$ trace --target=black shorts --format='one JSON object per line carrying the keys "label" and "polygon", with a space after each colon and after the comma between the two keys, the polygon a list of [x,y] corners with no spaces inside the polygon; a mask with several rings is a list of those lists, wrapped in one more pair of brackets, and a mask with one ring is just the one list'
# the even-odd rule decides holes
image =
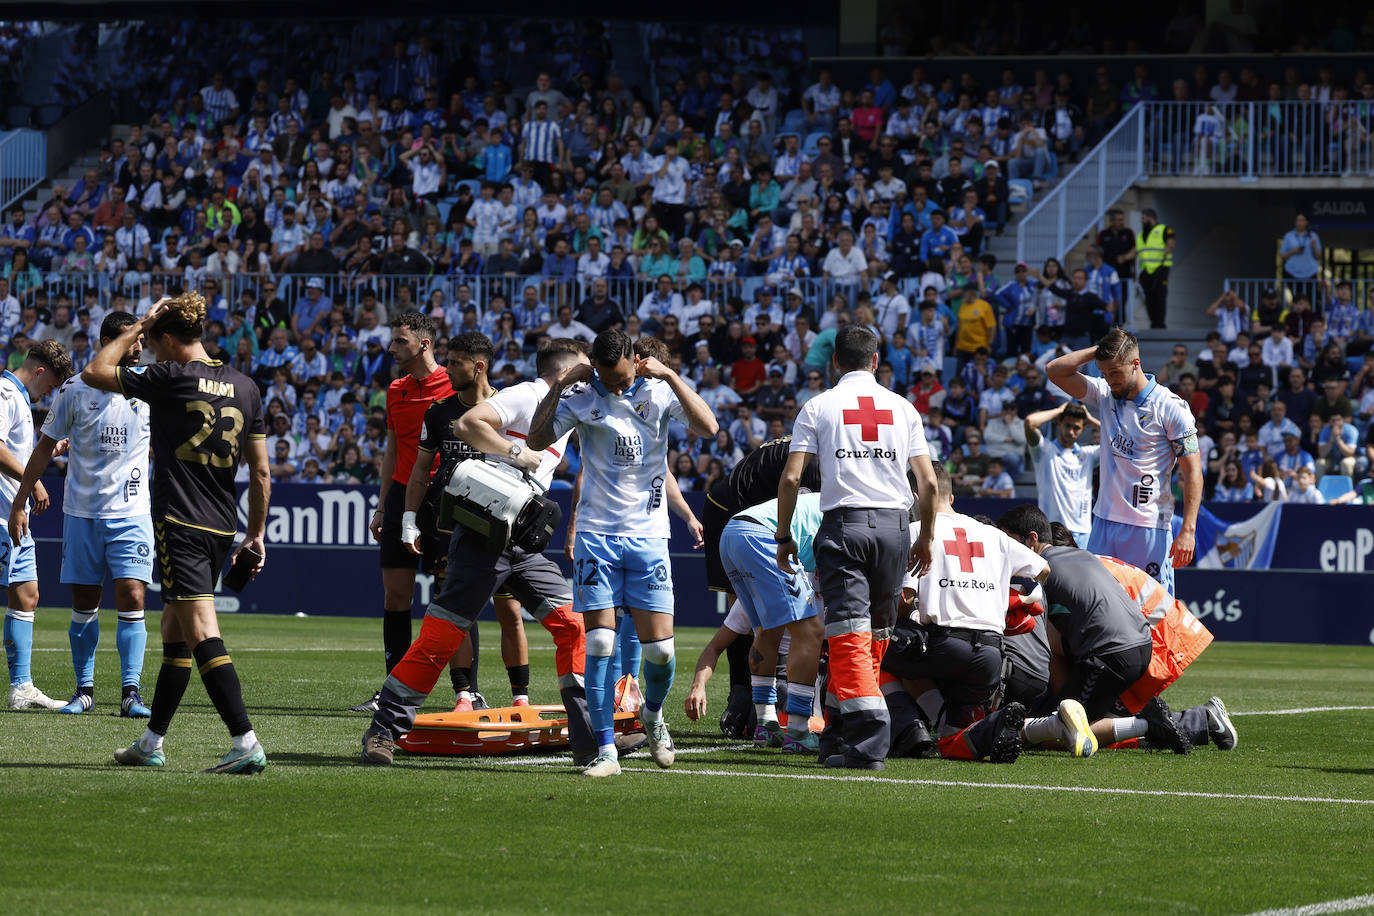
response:
{"label": "black shorts", "polygon": [[723,566],[720,556],[720,539],[726,525],[737,511],[723,507],[708,495],[705,500],[701,519],[703,530],[707,585],[710,590],[728,593],[733,593],[733,588]]}
{"label": "black shorts", "polygon": [[1152,651],[1152,644],[1089,657],[1073,663],[1061,694],[1060,699],[1077,699],[1083,706],[1090,722],[1113,715],[1121,695],[1147,672]]}
{"label": "black shorts", "polygon": [[402,517],[404,512],[406,485],[392,481],[383,505],[383,521],[380,544],[380,566],[384,569],[397,568],[415,570],[419,568],[421,558],[409,550],[402,541],[401,536]]}
{"label": "black shorts", "polygon": [[234,544],[234,536],[159,520],[154,524],[156,549],[163,601],[213,600],[216,584]]}

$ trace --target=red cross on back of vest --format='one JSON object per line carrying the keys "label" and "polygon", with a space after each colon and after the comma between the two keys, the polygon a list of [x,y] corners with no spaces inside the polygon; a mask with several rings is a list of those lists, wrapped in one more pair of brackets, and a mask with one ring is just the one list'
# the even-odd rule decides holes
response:
{"label": "red cross on back of vest", "polygon": [[970,542],[967,538],[967,531],[963,528],[954,528],[955,540],[944,540],[942,544],[947,555],[958,559],[960,564],[960,571],[966,573],[973,573],[973,559],[985,557],[983,542]]}
{"label": "red cross on back of vest", "polygon": [[877,442],[879,438],[879,426],[894,424],[893,410],[875,410],[875,399],[870,396],[859,396],[857,400],[857,409],[845,409],[842,414],[843,423],[847,426],[860,426],[860,437],[862,442]]}

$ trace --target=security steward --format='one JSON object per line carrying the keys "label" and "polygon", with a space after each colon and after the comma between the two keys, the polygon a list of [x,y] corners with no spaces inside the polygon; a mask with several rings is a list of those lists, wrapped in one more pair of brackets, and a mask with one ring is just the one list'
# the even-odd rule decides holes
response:
{"label": "security steward", "polygon": [[1161,223],[1155,210],[1147,208],[1141,211],[1142,227],[1137,250],[1137,260],[1139,279],[1152,328],[1161,329],[1166,327],[1168,283],[1175,247],[1174,231]]}
{"label": "security steward", "polygon": [[[883,770],[890,742],[890,722],[876,676],[897,614],[904,569],[912,569],[919,577],[929,568],[935,525],[935,477],[920,416],[907,400],[877,383],[878,339],[870,330],[850,326],[837,333],[832,361],[840,381],[829,391],[807,402],[795,422],[789,458],[778,487],[777,564],[789,576],[796,548],[791,535],[792,518],[802,474],[812,457],[820,459],[822,521],[814,543],[820,589],[825,605],[825,633],[829,649],[829,681],[826,698],[826,727],[820,738],[819,760],[828,767]],[[913,545],[909,528],[913,494],[907,475],[908,467],[916,477],[921,533]]]}

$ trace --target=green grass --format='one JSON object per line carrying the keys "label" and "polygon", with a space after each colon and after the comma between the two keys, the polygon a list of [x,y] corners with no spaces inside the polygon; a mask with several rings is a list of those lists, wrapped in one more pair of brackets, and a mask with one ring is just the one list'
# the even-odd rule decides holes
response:
{"label": "green grass", "polygon": [[[880,781],[856,777],[782,779],[752,774],[835,777],[812,763],[754,749],[684,754],[668,773],[639,758],[618,779],[591,782],[563,763],[401,757],[390,771],[356,765],[365,717],[345,712],[380,683],[379,621],[232,615],[221,621],[271,766],[255,779],[199,775],[227,748],[226,733],[195,681],[167,739],[168,767],[158,772],[113,766],[109,753],[138,736],[141,725],[114,717],[118,674],[111,614],[97,666],[97,708],[79,718],[43,713],[0,713],[0,836],[4,836],[0,912],[397,912],[419,910],[506,912],[941,912],[1241,913],[1373,893],[1374,805],[1302,801],[1296,798],[1374,799],[1374,710],[1236,717],[1242,744],[1230,754],[1204,747],[1188,757],[1109,750],[1086,762],[1048,753],[1027,754],[1011,767],[939,761],[893,761]],[[1370,704],[1374,689],[1372,649],[1215,643],[1166,697],[1177,708],[1220,693],[1233,711]],[[710,721],[688,723],[681,702],[706,631],[689,630],[678,636],[679,677],[667,708],[680,751],[727,746],[715,724],[725,690],[723,671],[713,683]],[[39,688],[65,699],[71,680],[63,611],[39,614],[34,671]],[[1278,800],[1088,793],[977,785],[933,785],[918,780],[1278,796]],[[549,639],[531,627],[534,699],[556,701]],[[490,700],[507,696],[494,625],[486,624],[481,685]],[[161,652],[154,635],[145,669],[150,694]],[[442,681],[434,709],[452,697]]]}

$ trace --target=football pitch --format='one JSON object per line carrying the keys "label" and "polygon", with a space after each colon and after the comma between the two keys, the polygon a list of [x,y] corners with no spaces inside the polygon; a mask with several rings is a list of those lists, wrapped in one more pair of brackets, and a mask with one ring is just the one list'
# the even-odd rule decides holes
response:
{"label": "football pitch", "polygon": [[[403,756],[388,770],[357,764],[365,716],[344,711],[381,683],[380,620],[229,615],[220,619],[270,764],[260,777],[201,776],[228,747],[225,731],[195,677],[169,736],[164,770],[120,769],[110,753],[140,735],[143,724],[117,718],[118,665],[108,611],[97,666],[97,707],[83,716],[6,711],[0,721],[0,805],[4,854],[0,912],[395,912],[988,913],[1249,913],[1327,904],[1303,913],[1374,910],[1374,648],[1215,643],[1164,697],[1177,709],[1220,694],[1234,714],[1241,744],[1230,753],[1199,747],[1191,756],[1106,750],[1086,762],[1055,753],[1028,753],[1012,766],[921,760],[891,761],[883,774],[848,775],[723,738],[715,724],[728,686],[723,668],[712,682],[709,720],[690,724],[681,707],[705,630],[679,631],[677,680],[667,708],[680,756],[669,772],[635,754],[620,778],[596,782],[579,776],[566,757],[448,758]],[[40,689],[64,700],[72,689],[64,610],[39,612],[33,674]],[[529,626],[534,702],[557,702],[551,640]],[[494,623],[484,622],[481,687],[495,706],[509,696]],[[160,657],[157,615],[150,613],[144,695],[150,699]],[[446,709],[453,694],[444,678],[428,711]]]}

